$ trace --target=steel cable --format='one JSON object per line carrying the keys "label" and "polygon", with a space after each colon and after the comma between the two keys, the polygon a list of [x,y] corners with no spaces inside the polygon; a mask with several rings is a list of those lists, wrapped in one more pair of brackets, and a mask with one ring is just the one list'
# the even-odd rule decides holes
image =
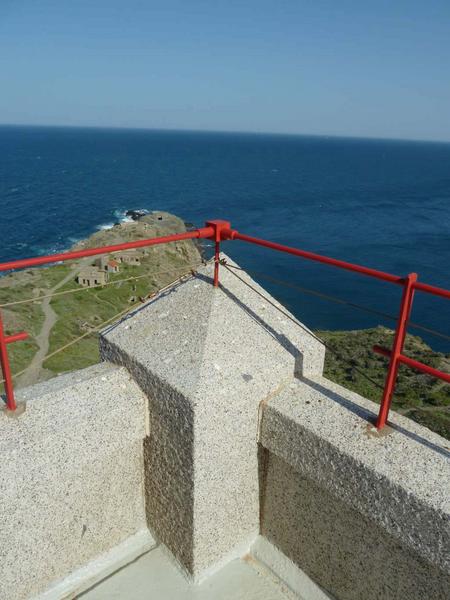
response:
{"label": "steel cable", "polygon": [[349,365],[351,369],[363,377],[379,389],[383,390],[384,386],[381,385],[357,367],[344,358],[330,345],[306,327],[291,315],[278,306],[253,286],[246,281],[236,273],[232,271],[229,267],[235,268],[242,271],[247,272],[247,271],[239,267],[234,267],[233,265],[229,265],[224,261],[222,259],[221,263],[225,268],[242,282],[256,293],[269,304],[275,308],[282,314],[318,341],[324,345],[327,350],[328,350],[340,360]]}
{"label": "steel cable", "polygon": [[[0,308],[3,308],[16,305],[38,302],[44,299],[74,293],[84,292],[89,290],[102,288],[108,286],[135,280],[152,277],[158,275],[176,273],[180,271],[182,267],[181,268],[162,271],[152,272],[141,275],[108,282],[101,284],[85,287],[71,288],[71,289],[31,298],[0,304]],[[197,268],[199,264],[187,266],[188,269]]]}
{"label": "steel cable", "polygon": [[[274,277],[258,271],[245,269],[226,263],[229,268],[246,272],[250,274],[255,275],[272,282],[295,290],[300,292],[318,297],[322,299],[346,306],[371,314],[396,322],[398,317],[378,310],[345,300],[341,298],[297,285]],[[445,334],[417,323],[409,321],[409,326],[450,342],[450,335]],[[222,264],[225,264],[222,260]]]}
{"label": "steel cable", "polygon": [[[128,306],[111,317],[94,327],[89,331],[85,333],[45,356],[43,362],[45,361],[85,338],[96,333],[106,325],[132,311],[135,310],[135,305],[131,306]],[[182,273],[179,277],[160,289],[148,295],[144,298],[144,301],[149,300],[163,292],[171,287],[176,283],[180,281],[189,275],[190,275],[196,272],[191,269]],[[13,374],[12,377],[14,379],[20,376],[28,369],[28,366],[20,371]],[[4,383],[5,379],[1,379],[0,384]],[[158,273],[168,273],[168,271]]]}

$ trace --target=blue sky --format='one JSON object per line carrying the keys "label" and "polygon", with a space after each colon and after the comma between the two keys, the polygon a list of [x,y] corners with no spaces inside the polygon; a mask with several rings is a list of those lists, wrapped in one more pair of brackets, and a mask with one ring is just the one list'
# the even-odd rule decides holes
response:
{"label": "blue sky", "polygon": [[0,123],[56,124],[318,134],[450,140],[450,0],[437,1],[371,0],[296,1],[192,0],[159,2],[131,0],[0,0]]}

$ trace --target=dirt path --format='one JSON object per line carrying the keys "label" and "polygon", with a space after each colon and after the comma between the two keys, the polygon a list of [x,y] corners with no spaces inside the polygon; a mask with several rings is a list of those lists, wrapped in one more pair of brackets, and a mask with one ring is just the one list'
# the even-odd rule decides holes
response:
{"label": "dirt path", "polygon": [[[21,376],[16,380],[16,387],[25,387],[33,384],[44,378],[44,374],[43,363],[49,351],[49,341],[50,333],[58,318],[51,305],[51,298],[45,298],[42,302],[41,306],[44,316],[44,321],[40,332],[36,335],[35,340],[38,345],[38,349],[29,365]],[[61,280],[52,288],[45,293],[52,294],[64,285],[75,278],[80,269],[89,261],[85,259],[81,261],[71,269],[70,273]]]}

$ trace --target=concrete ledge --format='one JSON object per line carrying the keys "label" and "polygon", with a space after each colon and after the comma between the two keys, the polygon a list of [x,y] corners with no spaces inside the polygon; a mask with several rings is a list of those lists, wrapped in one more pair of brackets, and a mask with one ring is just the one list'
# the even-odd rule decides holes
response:
{"label": "concrete ledge", "polygon": [[373,428],[368,427],[368,421],[373,420],[379,408],[374,403],[323,378],[317,377],[313,380],[295,381],[269,401],[263,415],[260,442],[268,449],[282,458],[298,471],[382,526],[387,532],[434,564],[450,573],[450,559],[448,552],[450,545],[450,505],[448,493],[450,486],[449,453],[446,440],[408,419],[392,413],[391,430],[385,435],[377,435]]}
{"label": "concrete ledge", "polygon": [[[402,597],[421,598],[429,578],[433,582],[429,597],[445,598],[443,590],[450,582],[449,548],[450,542],[449,499],[450,475],[446,440],[406,418],[393,414],[391,428],[381,436],[367,423],[375,418],[378,406],[320,376],[313,379],[293,382],[267,403],[262,417],[260,442],[268,451],[260,461],[262,493],[262,533],[320,584],[339,598],[400,598],[391,579],[381,593],[377,585],[387,578],[400,578],[409,592]],[[360,561],[371,570],[372,589],[357,586],[353,574]],[[352,591],[346,590],[345,577],[338,581],[330,571],[339,568],[353,580]],[[398,562],[398,574],[390,568]],[[312,546],[304,545],[307,538]],[[377,541],[375,547],[370,538]]]}
{"label": "concrete ledge", "polygon": [[264,491],[261,509],[261,531],[264,536],[315,582],[338,600],[447,600],[450,587],[450,577],[440,569],[398,541],[377,523],[363,515],[346,502],[338,498],[309,478],[301,475],[290,465],[276,455],[268,451],[263,487]]}
{"label": "concrete ledge", "polygon": [[333,597],[320,588],[314,581],[293,562],[266,538],[260,535],[253,543],[250,551],[251,555],[261,564],[265,566],[271,572],[286,586],[293,597],[308,600],[334,600]]}
{"label": "concrete ledge", "polygon": [[1,596],[10,600],[29,598],[43,592],[55,581],[60,580],[145,527],[143,483],[143,439],[145,435],[145,397],[124,368],[104,363],[18,391],[18,399],[27,405],[26,410],[20,417],[12,419],[0,414],[0,455],[2,459],[0,471],[0,566]]}
{"label": "concrete ledge", "polygon": [[51,585],[46,591],[35,598],[35,600],[68,600],[76,597],[97,584],[152,549],[156,547],[156,543],[147,529],[144,529],[122,542],[122,543],[91,561],[62,580]]}

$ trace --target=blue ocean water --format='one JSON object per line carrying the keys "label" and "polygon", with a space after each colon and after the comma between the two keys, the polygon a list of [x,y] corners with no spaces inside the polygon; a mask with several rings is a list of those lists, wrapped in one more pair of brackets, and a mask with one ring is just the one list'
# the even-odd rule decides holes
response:
{"label": "blue ocean water", "polygon": [[[242,232],[402,275],[415,270],[422,281],[450,288],[450,144],[296,136],[38,127],[0,127],[0,261],[63,250],[100,227],[116,222],[128,207],[168,210],[199,226],[207,219],[226,218]],[[401,290],[394,286],[239,242],[229,242],[222,248],[245,267],[393,314],[397,311]],[[311,328],[356,329],[383,323],[379,318],[259,280]],[[450,302],[417,294],[412,320],[450,334]],[[437,349],[450,351],[449,343],[423,335]]]}

